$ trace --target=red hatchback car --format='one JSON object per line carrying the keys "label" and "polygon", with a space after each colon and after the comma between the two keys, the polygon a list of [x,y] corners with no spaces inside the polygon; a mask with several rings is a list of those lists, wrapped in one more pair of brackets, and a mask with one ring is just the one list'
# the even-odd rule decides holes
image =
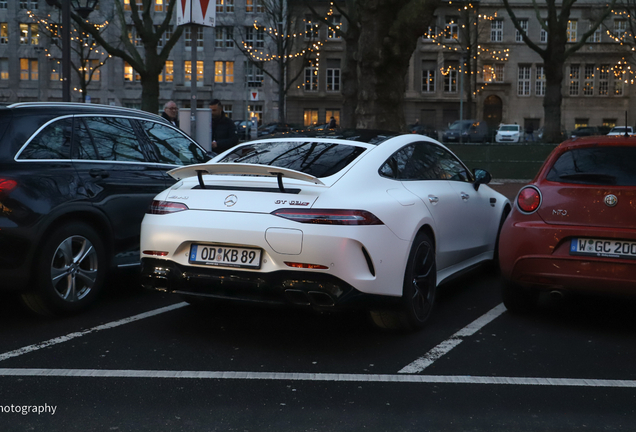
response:
{"label": "red hatchback car", "polygon": [[545,291],[560,293],[581,292],[636,295],[636,138],[620,136],[596,136],[569,140],[559,145],[549,156],[532,182],[521,189],[509,218],[504,223],[500,236],[499,255],[503,285],[503,303],[512,312],[526,311],[535,306],[540,292]]}

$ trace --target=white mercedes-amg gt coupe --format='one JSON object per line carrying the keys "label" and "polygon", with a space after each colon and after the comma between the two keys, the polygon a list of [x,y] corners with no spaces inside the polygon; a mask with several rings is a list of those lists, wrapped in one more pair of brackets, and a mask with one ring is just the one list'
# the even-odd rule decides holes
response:
{"label": "white mercedes-amg gt coupe", "polygon": [[414,330],[422,328],[432,312],[438,283],[497,257],[496,247],[499,230],[511,207],[507,198],[486,186],[492,177],[486,170],[471,171],[441,143],[422,135],[381,133],[370,131],[350,131],[323,137],[297,136],[249,141],[223,152],[208,162],[176,168],[168,173],[179,182],[157,196],[143,219],[141,235],[142,282],[146,288],[179,294],[192,305],[213,301],[242,301],[266,304],[290,304],[320,310],[362,308],[368,311],[375,325],[384,328]]}

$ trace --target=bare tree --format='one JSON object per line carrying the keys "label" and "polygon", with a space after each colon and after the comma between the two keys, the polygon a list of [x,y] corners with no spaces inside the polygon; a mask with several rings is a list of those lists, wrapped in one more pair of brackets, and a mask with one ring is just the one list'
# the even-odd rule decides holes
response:
{"label": "bare tree", "polygon": [[[274,81],[278,88],[278,122],[286,123],[286,114],[285,103],[287,93],[302,74],[313,52],[317,51],[317,40],[306,40],[302,37],[295,37],[294,30],[299,27],[299,23],[302,19],[289,12],[287,8],[288,0],[262,0],[262,5],[264,9],[264,19],[255,21],[253,26],[239,31],[240,41],[235,41],[236,45],[246,57],[249,65],[248,80],[248,85],[260,85],[254,79],[256,70],[260,70]],[[258,46],[259,40],[263,40],[263,46]],[[301,63],[299,68],[297,62],[299,58]],[[291,68],[293,63],[297,68]]]}
{"label": "bare tree", "polygon": [[616,0],[611,0],[608,5],[604,8],[590,24],[589,30],[576,42],[568,42],[568,25],[572,8],[576,0],[564,0],[559,4],[554,0],[545,0],[545,5],[540,7],[537,0],[532,0],[536,17],[540,24],[547,34],[547,44],[544,49],[531,40],[519,22],[508,0],[503,0],[506,9],[515,27],[522,37],[525,44],[540,55],[544,62],[546,81],[546,91],[543,104],[545,121],[544,132],[544,139],[548,142],[561,142],[561,125],[562,85],[564,77],[564,66],[566,60],[583,46],[588,39],[611,12]]}
{"label": "bare tree", "polygon": [[[136,1],[126,2],[126,7],[130,7],[130,13],[126,14],[123,0],[113,0],[116,12],[113,21],[108,25],[108,29],[112,31],[104,34],[115,34],[114,40],[108,41],[100,30],[100,26],[83,19],[77,13],[72,13],[72,18],[80,27],[83,31],[89,34],[112,56],[121,58],[129,64],[141,77],[142,92],[141,109],[150,112],[156,112],[159,104],[159,77],[171,51],[183,32],[183,27],[177,27],[160,47],[160,43],[171,27],[171,22],[175,6],[178,0],[169,0],[166,11],[160,13],[162,17],[159,25],[154,24],[156,14],[154,0],[142,0],[141,8]],[[131,39],[132,31],[140,41],[139,46]]]}

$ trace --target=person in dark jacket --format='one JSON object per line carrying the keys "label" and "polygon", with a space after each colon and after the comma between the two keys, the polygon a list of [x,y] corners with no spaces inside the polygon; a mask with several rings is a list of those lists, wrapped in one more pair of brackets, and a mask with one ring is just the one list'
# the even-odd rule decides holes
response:
{"label": "person in dark jacket", "polygon": [[211,145],[213,152],[220,153],[238,144],[238,137],[234,123],[234,122],[225,115],[222,104],[218,99],[215,99],[210,102],[210,107],[212,114],[212,141]]}
{"label": "person in dark jacket", "polygon": [[166,119],[174,126],[179,127],[179,123],[178,116],[179,113],[178,108],[175,102],[171,100],[165,103],[163,112],[161,114],[162,117]]}

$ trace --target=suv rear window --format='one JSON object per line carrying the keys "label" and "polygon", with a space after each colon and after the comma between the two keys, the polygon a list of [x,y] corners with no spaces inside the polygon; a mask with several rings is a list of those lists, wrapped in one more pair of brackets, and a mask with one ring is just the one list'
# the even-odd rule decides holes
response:
{"label": "suv rear window", "polygon": [[338,172],[348,165],[366,150],[365,148],[352,145],[318,142],[269,142],[257,143],[239,147],[233,152],[223,158],[220,162],[245,163],[267,165],[290,169],[302,172],[318,178],[330,176]]}
{"label": "suv rear window", "polygon": [[575,149],[566,152],[559,157],[550,170],[547,176],[547,180],[557,182],[596,185],[610,185],[629,186],[636,185],[636,147],[618,146],[599,146],[599,147]]}

